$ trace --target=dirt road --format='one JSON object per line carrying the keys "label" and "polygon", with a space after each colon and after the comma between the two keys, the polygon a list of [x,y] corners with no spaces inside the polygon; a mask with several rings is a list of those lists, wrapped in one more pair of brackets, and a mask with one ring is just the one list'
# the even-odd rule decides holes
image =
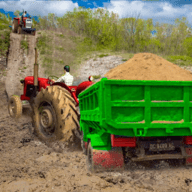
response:
{"label": "dirt road", "polygon": [[149,163],[144,165],[140,164],[135,165],[131,163],[127,165],[125,171],[122,173],[117,172],[92,174],[87,171],[86,162],[86,156],[82,154],[81,149],[71,150],[54,147],[49,147],[40,142],[31,132],[32,130],[30,114],[30,109],[24,109],[24,116],[17,121],[15,121],[9,117],[7,109],[7,97],[5,91],[5,85],[2,80],[0,83],[0,164],[0,192],[41,192],[45,191],[50,192],[91,192],[89,191],[98,192],[115,192],[119,191],[124,192],[148,192],[152,191],[159,192],[185,192],[192,191],[192,167],[185,167],[177,162],[171,165],[165,162],[157,162]]}
{"label": "dirt road", "polygon": [[[5,84],[7,93],[9,97],[12,95],[20,95],[22,92],[22,88],[20,84],[20,79],[24,79],[26,75],[27,76],[32,76],[33,74],[33,65],[35,61],[35,51],[34,49],[36,45],[36,39],[34,36],[28,35],[19,35],[11,32],[10,37],[10,46],[9,50],[7,68],[7,72]],[[23,49],[21,47],[21,41],[25,39],[28,43],[28,53]]]}

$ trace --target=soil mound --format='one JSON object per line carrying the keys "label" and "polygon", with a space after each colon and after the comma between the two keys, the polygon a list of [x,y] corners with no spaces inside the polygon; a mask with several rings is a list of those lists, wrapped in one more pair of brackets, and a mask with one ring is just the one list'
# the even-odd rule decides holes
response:
{"label": "soil mound", "polygon": [[192,74],[191,72],[181,68],[175,64],[172,63],[166,60],[161,57],[151,53],[140,53],[133,55],[135,56],[124,63],[112,69],[105,74],[105,75],[108,79],[135,80],[158,80],[177,81],[192,81]]}

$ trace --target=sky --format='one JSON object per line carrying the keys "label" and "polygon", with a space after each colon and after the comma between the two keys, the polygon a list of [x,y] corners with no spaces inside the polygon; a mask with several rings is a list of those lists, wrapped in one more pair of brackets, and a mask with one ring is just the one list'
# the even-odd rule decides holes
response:
{"label": "sky", "polygon": [[55,13],[58,17],[63,16],[66,12],[71,11],[75,8],[77,8],[80,6],[94,10],[98,8],[105,8],[112,12],[119,14],[119,18],[132,17],[137,17],[139,14],[139,18],[145,19],[152,18],[154,23],[156,22],[174,24],[175,19],[178,18],[186,17],[189,23],[189,26],[192,27],[192,0],[160,0],[162,1],[154,0],[146,0],[134,1],[128,0],[124,1],[120,0],[66,0],[59,1],[51,0],[50,1],[44,0],[45,1],[34,0],[6,1],[6,0],[2,1],[0,0],[0,11],[6,14],[9,13],[13,18],[13,13],[17,10],[23,11],[23,9],[27,11],[31,16],[35,16],[39,15],[44,16],[48,15],[48,13]]}

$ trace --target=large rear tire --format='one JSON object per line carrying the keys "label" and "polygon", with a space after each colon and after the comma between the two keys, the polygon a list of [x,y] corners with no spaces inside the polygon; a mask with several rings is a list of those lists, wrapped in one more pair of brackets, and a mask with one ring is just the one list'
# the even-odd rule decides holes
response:
{"label": "large rear tire", "polygon": [[39,92],[34,100],[33,111],[33,122],[35,134],[39,137],[39,139],[45,142],[64,141],[71,143],[75,142],[80,133],[79,128],[78,114],[75,107],[75,101],[67,90],[59,86],[50,86],[45,89],[43,89]]}
{"label": "large rear tire", "polygon": [[9,113],[12,118],[19,118],[22,114],[22,103],[19,97],[20,96],[14,95],[10,97],[8,105],[8,109]]}
{"label": "large rear tire", "polygon": [[36,32],[34,30],[33,32],[32,30],[31,35],[35,36]]}

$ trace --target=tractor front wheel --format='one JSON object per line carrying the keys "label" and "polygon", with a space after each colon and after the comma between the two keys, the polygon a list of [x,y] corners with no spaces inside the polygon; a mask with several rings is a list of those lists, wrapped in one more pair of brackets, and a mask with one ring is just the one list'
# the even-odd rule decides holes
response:
{"label": "tractor front wheel", "polygon": [[49,86],[45,89],[42,89],[38,94],[34,100],[33,109],[33,115],[32,119],[33,119],[34,130],[39,139],[45,142],[64,141],[69,142],[67,143],[74,142],[77,138],[79,131],[79,127],[78,114],[75,107],[75,101],[67,90],[59,86]]}
{"label": "tractor front wheel", "polygon": [[8,109],[9,113],[12,118],[19,118],[21,116],[22,112],[22,103],[19,97],[20,96],[14,95],[10,97],[8,105]]}

